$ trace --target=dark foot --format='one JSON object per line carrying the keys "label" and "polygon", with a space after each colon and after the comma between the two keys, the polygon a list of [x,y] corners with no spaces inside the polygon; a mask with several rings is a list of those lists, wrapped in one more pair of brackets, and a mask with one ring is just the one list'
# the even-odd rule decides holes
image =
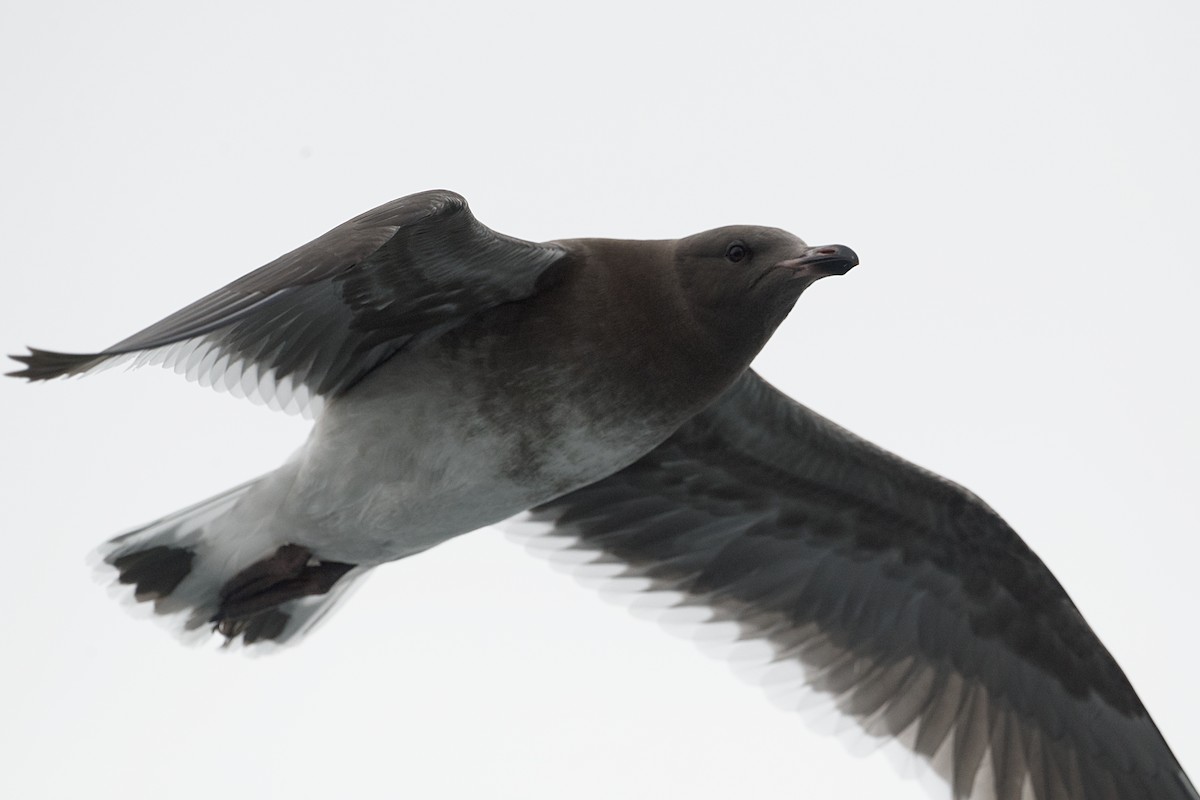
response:
{"label": "dark foot", "polygon": [[280,604],[302,597],[327,593],[354,565],[337,562],[321,562],[313,560],[311,551],[302,546],[289,544],[281,547],[271,556],[254,563],[237,574],[221,588],[219,608],[211,620],[219,632],[231,638],[243,633],[248,643],[254,638],[272,638],[278,636],[288,617],[277,609]]}

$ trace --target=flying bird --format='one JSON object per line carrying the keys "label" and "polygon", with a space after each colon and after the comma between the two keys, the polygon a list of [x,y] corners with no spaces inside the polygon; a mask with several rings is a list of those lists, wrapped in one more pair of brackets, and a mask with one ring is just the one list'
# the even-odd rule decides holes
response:
{"label": "flying bird", "polygon": [[1109,800],[1200,799],[1122,671],[1044,564],[991,508],[967,490],[864,441],[783,395],[748,367],[809,285],[857,266],[856,253],[842,245],[813,246],[776,227],[729,226],[674,240],[577,239],[535,243],[499,234],[477,222],[461,195],[439,190],[407,196],[370,210],[103,351],[78,355],[31,349],[14,375],[34,381],[88,373],[123,362],[162,364],[192,380],[316,419],[307,443],[280,469],[104,543],[99,552],[120,583],[196,637],[217,634],[248,646],[297,641],[365,571],[523,512],[659,587],[708,605],[774,646],[776,660],[801,664],[813,685],[871,734],[897,737],[942,773],[954,798]]}

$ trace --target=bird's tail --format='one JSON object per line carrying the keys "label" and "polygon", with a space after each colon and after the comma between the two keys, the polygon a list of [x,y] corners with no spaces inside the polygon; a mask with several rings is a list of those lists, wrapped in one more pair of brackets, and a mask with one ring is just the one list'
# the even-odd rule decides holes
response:
{"label": "bird's tail", "polygon": [[106,582],[132,587],[132,600],[151,604],[154,612],[176,634],[188,641],[208,640],[213,632],[224,634],[226,645],[240,638],[244,645],[291,643],[310,631],[367,571],[365,567],[317,562],[305,548],[275,542],[237,525],[236,506],[263,478],[255,479],[103,543],[93,557]]}

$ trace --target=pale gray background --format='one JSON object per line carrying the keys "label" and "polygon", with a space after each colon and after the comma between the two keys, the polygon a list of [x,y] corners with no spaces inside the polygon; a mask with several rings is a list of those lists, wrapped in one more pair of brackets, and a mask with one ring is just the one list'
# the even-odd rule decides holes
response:
{"label": "pale gray background", "polygon": [[[461,191],[484,223],[518,237],[673,237],[736,221],[784,226],[814,243],[845,242],[861,253],[861,268],[810,291],[756,363],[766,378],[848,427],[974,489],[1003,513],[1046,560],[1125,669],[1185,766],[1200,777],[1195,627],[1200,415],[1196,375],[1200,124],[1196,109],[1200,15],[1194,2],[842,3],[662,7],[646,2],[567,11],[560,4],[6,3],[0,13],[2,347],[103,347],[355,214],[393,197],[436,186]],[[378,571],[334,619],[297,650],[257,659],[181,647],[154,624],[133,619],[92,582],[83,556],[97,541],[272,468],[303,440],[307,424],[201,389],[158,369],[35,386],[0,381],[4,552],[0,795],[8,797],[816,798],[924,796],[882,757],[851,757],[836,739],[818,737],[687,641],[637,619],[490,530]]]}

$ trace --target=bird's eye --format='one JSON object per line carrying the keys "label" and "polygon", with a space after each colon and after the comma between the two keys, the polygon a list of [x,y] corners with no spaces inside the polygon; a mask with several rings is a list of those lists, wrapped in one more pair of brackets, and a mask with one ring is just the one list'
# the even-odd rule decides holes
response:
{"label": "bird's eye", "polygon": [[749,253],[748,248],[739,240],[729,244],[725,252],[725,258],[729,261],[734,263],[742,261]]}

